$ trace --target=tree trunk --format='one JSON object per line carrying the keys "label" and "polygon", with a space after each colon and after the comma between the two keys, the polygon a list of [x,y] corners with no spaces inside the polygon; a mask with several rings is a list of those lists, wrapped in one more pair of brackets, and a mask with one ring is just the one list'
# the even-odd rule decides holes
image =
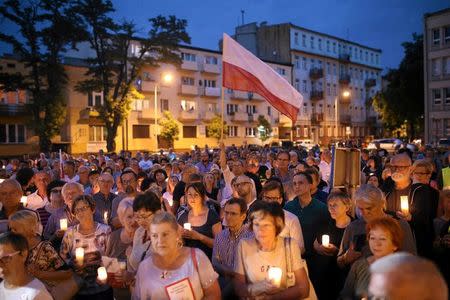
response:
{"label": "tree trunk", "polygon": [[47,132],[46,130],[41,130],[39,134],[39,144],[40,152],[46,153],[50,153],[51,143],[52,145],[50,137]]}
{"label": "tree trunk", "polygon": [[115,138],[117,134],[117,126],[112,125],[106,127],[107,131],[107,138],[106,136],[107,144],[107,152],[114,152],[116,149],[116,145]]}

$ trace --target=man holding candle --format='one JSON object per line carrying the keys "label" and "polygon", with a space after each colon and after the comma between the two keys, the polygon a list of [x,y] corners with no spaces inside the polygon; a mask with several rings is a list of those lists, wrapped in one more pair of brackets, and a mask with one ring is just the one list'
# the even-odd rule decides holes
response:
{"label": "man holding candle", "polygon": [[114,184],[114,179],[112,175],[108,173],[104,173],[99,176],[98,180],[100,191],[92,196],[96,204],[96,212],[102,217],[105,224],[109,224],[110,219],[112,210],[112,202],[116,195],[110,191]]}

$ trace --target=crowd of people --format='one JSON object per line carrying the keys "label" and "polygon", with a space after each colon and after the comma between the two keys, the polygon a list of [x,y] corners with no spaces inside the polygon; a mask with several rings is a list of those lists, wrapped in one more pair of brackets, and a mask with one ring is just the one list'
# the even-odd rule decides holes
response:
{"label": "crowd of people", "polygon": [[316,147],[309,151],[301,147],[282,148],[237,146],[225,147],[222,142],[217,149],[195,147],[191,152],[176,153],[172,150],[152,154],[148,152],[126,152],[78,156],[61,153],[42,154],[33,160],[28,157],[0,160],[0,295],[0,299],[136,299],[373,299],[418,299],[447,300],[450,277],[450,151],[443,153],[429,147],[421,147],[416,152],[403,147],[390,154],[383,149],[361,149],[360,185],[353,189],[333,188],[333,155],[330,149]]}

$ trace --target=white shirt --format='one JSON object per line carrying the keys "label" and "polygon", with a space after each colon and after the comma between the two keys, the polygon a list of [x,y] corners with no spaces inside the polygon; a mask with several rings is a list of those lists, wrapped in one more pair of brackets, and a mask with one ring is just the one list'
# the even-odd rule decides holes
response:
{"label": "white shirt", "polygon": [[149,169],[153,166],[153,162],[149,159],[148,160],[142,159],[139,163],[139,167],[144,171],[148,170]]}
{"label": "white shirt", "polygon": [[42,282],[35,278],[25,286],[18,287],[14,288],[5,288],[4,281],[0,283],[0,299],[34,300],[54,300],[50,294],[47,290]]}
{"label": "white shirt", "polygon": [[331,164],[327,163],[327,162],[322,160],[319,164],[319,169],[323,180],[329,183],[330,176],[331,172]]}
{"label": "white shirt", "polygon": [[305,249],[304,246],[304,239],[303,237],[301,225],[297,216],[292,213],[288,211],[283,209],[285,217],[285,226],[282,231],[279,235],[281,237],[289,237],[293,239],[298,243],[301,253],[303,253]]}
{"label": "white shirt", "polygon": [[79,176],[77,175],[76,174],[73,178],[69,178],[68,175],[64,175],[64,177],[63,181],[65,181],[67,183],[71,183],[78,182],[79,180]]}
{"label": "white shirt", "polygon": [[27,208],[34,210],[36,210],[44,206],[49,203],[47,196],[46,195],[43,199],[42,197],[38,195],[38,191],[35,192],[27,196]]}

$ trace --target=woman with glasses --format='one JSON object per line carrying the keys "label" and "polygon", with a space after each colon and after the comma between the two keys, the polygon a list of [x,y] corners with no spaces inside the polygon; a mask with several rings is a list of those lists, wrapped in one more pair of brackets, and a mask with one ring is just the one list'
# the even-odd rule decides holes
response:
{"label": "woman with glasses", "polygon": [[[96,205],[92,197],[88,195],[82,195],[75,198],[72,205],[72,212],[80,224],[69,227],[64,235],[61,247],[60,254],[67,264],[71,265],[75,271],[82,279],[82,283],[78,292],[74,299],[84,299],[88,298],[103,299],[113,299],[113,293],[112,289],[109,285],[97,283],[97,269],[102,266],[102,257],[106,252],[106,244],[111,231],[110,227],[94,220],[95,207]],[[84,253],[82,261],[75,256],[78,248],[82,248]]]}
{"label": "woman with glasses", "polygon": [[53,213],[64,206],[64,201],[62,197],[62,188],[66,182],[59,180],[54,180],[48,184],[47,189],[47,195],[49,202],[43,207],[37,209],[36,212],[39,214],[42,225],[44,229],[47,224],[48,220]]}
{"label": "woman with glasses", "polygon": [[154,214],[161,211],[161,202],[158,196],[154,192],[148,191],[144,193],[136,196],[133,202],[133,208],[134,216],[138,226],[134,234],[132,248],[130,255],[128,257],[128,269],[131,271],[137,271],[139,264],[147,257],[151,254],[151,243],[150,239],[149,226]]}
{"label": "woman with glasses", "polygon": [[207,199],[205,187],[202,182],[197,182],[186,185],[186,195],[187,200],[188,209],[181,212],[176,220],[183,228],[185,223],[189,223],[192,229],[183,229],[183,236],[186,246],[201,249],[211,260],[214,237],[222,230],[221,226],[220,219],[215,210],[210,208],[206,203]]}

